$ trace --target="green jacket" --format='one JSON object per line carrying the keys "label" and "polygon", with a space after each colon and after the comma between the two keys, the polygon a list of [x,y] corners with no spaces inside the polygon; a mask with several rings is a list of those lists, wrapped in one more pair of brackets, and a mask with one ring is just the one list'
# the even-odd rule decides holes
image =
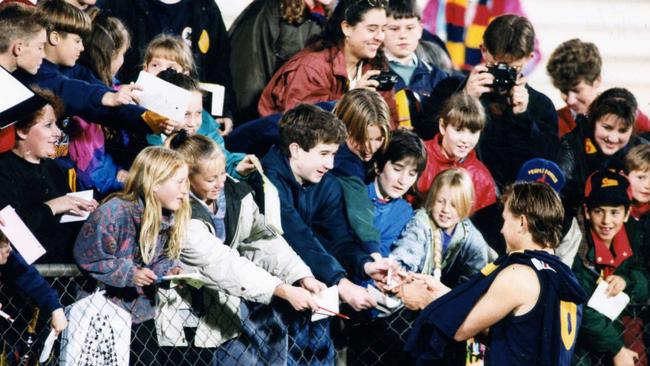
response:
{"label": "green jacket", "polygon": [[[578,340],[578,348],[583,348],[591,352],[596,351],[612,357],[624,346],[623,340],[621,335],[623,330],[619,321],[611,321],[604,315],[585,305]],[[625,293],[629,295],[632,303],[646,302],[648,298],[648,277],[640,256],[636,254],[626,260],[616,269],[615,274],[623,278],[626,283]],[[600,275],[601,266],[594,263],[594,245],[591,235],[583,235],[583,240],[579,249],[572,268],[576,277],[590,297],[597,285],[597,281]],[[625,226],[633,253],[641,244],[643,231]],[[588,360],[582,359],[580,364]],[[576,355],[582,353],[577,351]]]}

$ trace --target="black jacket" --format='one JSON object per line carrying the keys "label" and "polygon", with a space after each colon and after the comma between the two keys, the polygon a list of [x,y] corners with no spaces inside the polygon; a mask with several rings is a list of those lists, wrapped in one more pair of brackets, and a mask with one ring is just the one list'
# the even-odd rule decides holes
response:
{"label": "black jacket", "polygon": [[[222,85],[226,88],[226,100],[224,106],[224,116],[232,117],[231,107],[234,103],[232,88],[232,79],[229,66],[230,52],[230,45],[224,23],[219,9],[214,0],[181,0],[191,2],[191,12],[188,26],[192,29],[191,38],[192,50],[197,66],[198,79],[202,82],[216,83]],[[109,0],[102,3],[102,8],[123,21],[132,35],[131,46],[125,55],[125,62],[119,73],[118,77],[123,83],[136,80],[143,61],[144,53],[149,42],[161,31],[159,21],[149,13],[152,6],[149,2],[159,0]],[[208,47],[199,47],[200,41],[202,45]]]}
{"label": "black jacket", "polygon": [[70,191],[68,184],[70,176],[51,159],[42,159],[39,164],[30,163],[10,151],[0,155],[0,209],[10,204],[47,251],[45,255],[39,259],[36,263],[73,263],[72,250],[76,236],[80,228],[79,223],[60,224],[61,215],[54,215],[45,202],[64,195]]}
{"label": "black jacket", "polygon": [[308,15],[303,22],[296,24],[289,24],[280,17],[280,0],[256,0],[246,7],[231,26],[228,33],[232,44],[237,46],[232,49],[230,56],[230,65],[234,79],[233,89],[236,97],[236,105],[235,116],[239,122],[249,121],[258,117],[257,108],[258,101],[263,89],[275,73],[287,60],[304,47],[308,39],[321,31],[324,18]]}
{"label": "black jacket", "polygon": [[612,156],[606,156],[601,153],[595,143],[592,144],[596,150],[590,158],[585,151],[585,142],[588,137],[593,141],[593,128],[586,123],[579,124],[576,128],[562,138],[558,155],[556,160],[565,175],[566,181],[565,187],[562,191],[563,202],[565,209],[565,222],[575,217],[576,211],[584,201],[584,192],[586,181],[589,175],[597,170],[604,169],[613,169],[617,171],[624,171],[624,164],[623,160],[628,151],[635,146],[649,141],[637,136],[633,136],[628,144],[622,149]]}

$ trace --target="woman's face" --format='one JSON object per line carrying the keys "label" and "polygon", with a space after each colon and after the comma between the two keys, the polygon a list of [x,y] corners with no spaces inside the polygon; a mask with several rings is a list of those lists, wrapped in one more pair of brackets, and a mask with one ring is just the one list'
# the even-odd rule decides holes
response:
{"label": "woman's face", "polygon": [[9,255],[12,249],[8,242],[4,242],[0,241],[0,265],[3,265],[7,263]]}
{"label": "woman's face", "polygon": [[417,166],[412,158],[406,158],[396,162],[388,161],[385,164],[383,169],[379,174],[376,180],[377,187],[384,198],[396,199],[402,197],[412,186],[416,182],[418,175]]}
{"label": "woman's face", "polygon": [[154,194],[163,208],[171,211],[175,211],[179,209],[184,199],[187,199],[188,193],[188,169],[186,165],[181,166],[183,167],[178,168],[174,175],[165,181],[154,187]]}
{"label": "woman's face", "polygon": [[384,28],[387,23],[385,9],[374,8],[367,11],[360,22],[353,26],[344,21],[341,25],[344,35],[346,36],[344,44],[347,51],[359,60],[364,59],[371,59],[375,57],[379,48],[384,40]]}
{"label": "woman's face", "polygon": [[61,132],[56,123],[56,117],[53,109],[50,105],[46,105],[43,111],[33,126],[26,133],[19,130],[18,135],[23,141],[25,150],[23,157],[27,160],[36,163],[45,158],[54,157],[56,150],[56,144],[61,136]]}
{"label": "woman's face", "polygon": [[381,147],[384,143],[385,138],[382,133],[381,129],[377,125],[372,125],[367,127],[368,140],[366,143],[366,153],[364,154],[362,153],[358,142],[348,139],[348,146],[353,153],[362,160],[367,162],[371,160],[374,155]]}
{"label": "woman's face", "polygon": [[214,164],[214,162],[206,162],[200,170],[200,174],[195,174],[190,177],[190,182],[193,193],[202,200],[206,200],[213,201],[217,199],[222,189],[223,189],[226,178],[225,166],[225,162]]}
{"label": "woman's face", "polygon": [[608,114],[601,118],[595,123],[594,134],[594,138],[596,143],[604,155],[611,156],[626,146],[630,140],[633,132],[632,126],[626,128],[622,120],[614,115]]}
{"label": "woman's face", "polygon": [[456,161],[464,159],[474,149],[478,142],[480,135],[480,131],[475,131],[473,132],[467,128],[457,127],[450,124],[445,125],[441,123],[440,128],[440,133],[442,136],[442,142],[441,142],[443,150],[449,159]]}

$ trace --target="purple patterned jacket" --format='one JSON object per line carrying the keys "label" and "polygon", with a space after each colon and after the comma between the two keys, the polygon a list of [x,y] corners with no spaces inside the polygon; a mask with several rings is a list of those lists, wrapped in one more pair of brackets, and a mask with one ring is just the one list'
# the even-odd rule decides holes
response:
{"label": "purple patterned jacket", "polygon": [[144,206],[142,201],[133,202],[115,197],[103,204],[92,213],[84,224],[77,238],[74,249],[74,256],[81,269],[100,282],[100,287],[105,288],[107,297],[119,306],[131,313],[133,323],[138,323],[154,318],[155,312],[157,286],[135,287],[133,281],[134,269],[138,267],[148,267],[160,277],[166,274],[171,268],[178,265],[178,261],[170,259],[163,254],[169,237],[168,232],[173,219],[162,221],[154,258],[148,266],[143,263],[138,242],[140,227]]}

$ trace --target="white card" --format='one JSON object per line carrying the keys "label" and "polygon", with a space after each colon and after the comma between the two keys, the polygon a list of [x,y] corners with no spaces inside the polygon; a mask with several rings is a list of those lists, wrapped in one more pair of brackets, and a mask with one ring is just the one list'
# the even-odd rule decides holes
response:
{"label": "white card", "polygon": [[223,116],[223,110],[225,94],[225,87],[221,85],[217,84],[209,83],[200,83],[200,88],[210,93],[211,95],[211,104],[209,112],[212,116]]}
{"label": "white card", "polygon": [[0,211],[0,215],[6,224],[4,226],[0,225],[0,229],[9,240],[14,247],[28,264],[31,264],[47,252],[45,249],[40,243],[11,206],[8,205]]}
{"label": "white card", "polygon": [[316,303],[321,309],[320,309],[312,314],[311,319],[312,322],[321,320],[336,315],[335,313],[339,313],[339,300],[338,287],[335,285],[322,291],[316,295],[314,295],[314,299]]}
{"label": "white card", "polygon": [[620,292],[617,296],[609,297],[606,294],[606,290],[609,284],[605,281],[600,281],[597,286],[587,305],[613,320],[617,319],[618,317],[628,304],[630,300],[629,296],[623,292]]}
{"label": "white card", "polygon": [[34,93],[16,79],[6,70],[0,67],[0,85],[3,85],[0,89],[0,111],[4,111],[26,100],[34,95]]}
{"label": "white card", "polygon": [[39,363],[43,364],[49,359],[54,343],[57,338],[57,336],[53,329],[51,330],[43,345],[43,348],[39,358]]}
{"label": "white card", "polygon": [[[67,214],[62,215],[60,222],[63,223],[75,222],[79,221],[83,221],[87,219],[90,213],[91,212],[85,212],[82,216]],[[89,201],[93,199],[93,190],[84,190],[86,191],[72,192],[66,195],[83,199]]]}
{"label": "white card", "polygon": [[377,303],[377,309],[383,313],[387,314],[391,314],[396,310],[402,307],[402,301],[396,297],[391,296],[382,292],[372,285],[368,285],[367,288],[370,294]]}
{"label": "white card", "polygon": [[151,111],[175,121],[180,122],[184,121],[191,96],[191,92],[170,83],[144,71],[141,71],[136,82],[143,90],[134,92],[139,97],[141,106]]}

